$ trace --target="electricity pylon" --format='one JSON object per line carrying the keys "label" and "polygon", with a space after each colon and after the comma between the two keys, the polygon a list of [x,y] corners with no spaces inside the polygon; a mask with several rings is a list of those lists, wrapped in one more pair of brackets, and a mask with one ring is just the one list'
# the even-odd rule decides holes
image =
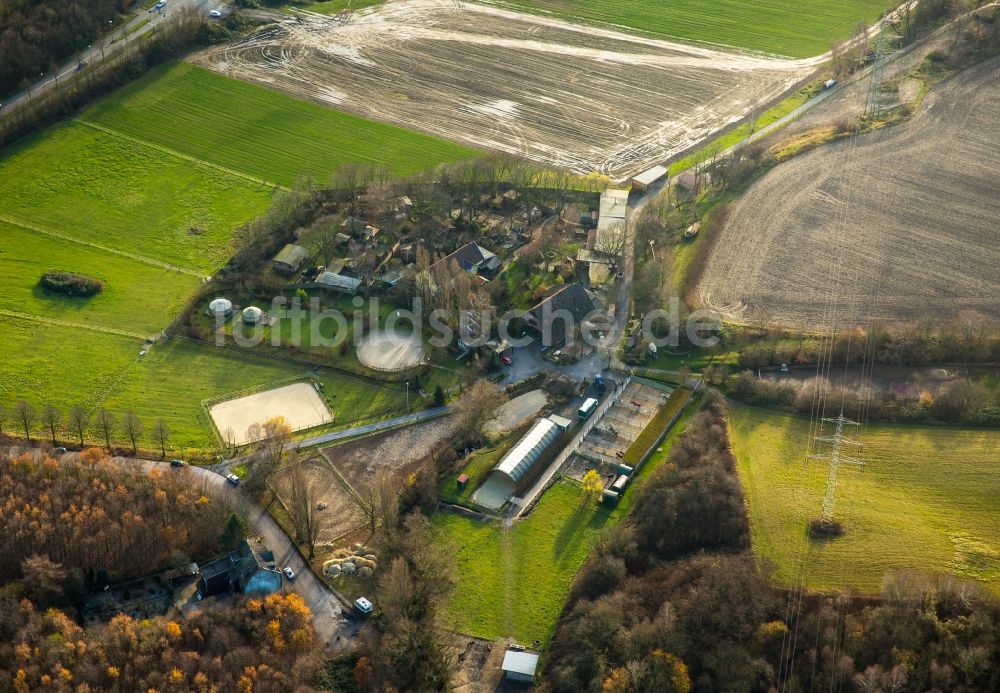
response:
{"label": "electricity pylon", "polygon": [[855,457],[844,455],[842,449],[847,445],[862,448],[862,443],[858,440],[844,436],[844,427],[848,425],[855,426],[861,426],[858,422],[847,419],[841,414],[836,418],[823,418],[821,421],[835,423],[834,435],[816,437],[815,442],[830,444],[830,450],[829,454],[809,454],[808,458],[828,461],[829,469],[826,492],[823,503],[820,523],[822,527],[827,528],[833,524],[836,493],[840,464],[846,463],[860,467],[864,466],[863,461]]}
{"label": "electricity pylon", "polygon": [[868,119],[874,117],[879,110],[879,92],[885,65],[886,51],[886,35],[888,23],[884,18],[880,23],[880,27],[876,39],[870,76],[869,90],[867,96],[863,118]]}

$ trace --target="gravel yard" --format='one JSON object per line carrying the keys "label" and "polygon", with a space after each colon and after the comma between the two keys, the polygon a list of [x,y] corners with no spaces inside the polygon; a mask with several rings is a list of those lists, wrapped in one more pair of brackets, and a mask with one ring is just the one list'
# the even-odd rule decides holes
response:
{"label": "gravel yard", "polygon": [[411,467],[427,456],[439,444],[455,433],[456,417],[447,416],[441,418],[326,448],[321,451],[356,490],[363,491],[380,470],[386,470],[395,475],[401,476],[409,472]]}

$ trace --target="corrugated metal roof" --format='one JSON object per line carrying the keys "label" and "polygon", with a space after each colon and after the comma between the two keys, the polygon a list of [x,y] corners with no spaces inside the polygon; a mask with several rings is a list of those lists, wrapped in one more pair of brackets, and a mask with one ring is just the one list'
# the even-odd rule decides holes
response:
{"label": "corrugated metal roof", "polygon": [[349,277],[331,272],[323,272],[317,278],[317,283],[330,288],[353,292],[361,285],[362,281],[359,278]]}
{"label": "corrugated metal roof", "polygon": [[507,475],[516,483],[522,479],[529,469],[535,464],[542,454],[559,436],[562,429],[554,422],[549,419],[545,418],[539,420],[501,460],[494,469]]}
{"label": "corrugated metal roof", "polygon": [[537,654],[521,651],[507,650],[505,654],[502,666],[502,670],[506,672],[512,672],[533,677],[537,668],[539,657]]}
{"label": "corrugated metal roof", "polygon": [[658,180],[667,174],[668,169],[661,165],[657,165],[639,174],[632,179],[642,185],[648,185]]}

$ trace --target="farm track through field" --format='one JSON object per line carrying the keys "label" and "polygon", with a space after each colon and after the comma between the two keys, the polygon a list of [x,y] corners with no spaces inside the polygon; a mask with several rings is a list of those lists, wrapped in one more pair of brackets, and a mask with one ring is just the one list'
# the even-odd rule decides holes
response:
{"label": "farm track through field", "polygon": [[710,134],[743,117],[754,106],[777,97],[816,68],[816,60],[789,60],[677,43],[476,4],[463,5],[441,0],[391,2],[341,18],[304,16],[273,25],[252,36],[196,55],[193,61],[213,70],[322,104],[471,145],[522,156],[538,162],[583,173],[597,171],[621,180],[688,148]]}
{"label": "farm track through field", "polygon": [[22,312],[0,309],[0,317],[16,318],[41,323],[88,330],[102,333],[135,338],[141,340],[148,339],[149,335],[113,328],[53,318],[50,318]]}
{"label": "farm track through field", "polygon": [[205,274],[188,268],[182,267],[144,256],[113,248],[78,238],[56,231],[4,215],[0,215],[0,221],[15,226],[99,250],[108,253],[131,259],[148,265],[181,273],[196,277],[202,278]]}
{"label": "farm track through field", "polygon": [[761,309],[774,323],[810,329],[822,325],[830,273],[835,272],[836,247],[844,248],[840,284],[847,288],[832,306],[841,315],[853,315],[855,300],[879,293],[877,319],[893,322],[930,318],[951,319],[967,308],[994,318],[1000,317],[1000,277],[1000,239],[996,222],[1000,215],[1000,188],[995,167],[1000,158],[1000,126],[994,114],[1000,111],[1000,59],[993,59],[944,83],[931,92],[911,122],[819,148],[781,164],[752,186],[734,207],[708,261],[697,290],[700,301],[733,322],[747,322]]}
{"label": "farm track through field", "polygon": [[193,163],[213,169],[226,174],[244,179],[251,182],[269,187],[286,190],[290,189],[275,182],[266,180],[202,159],[183,153],[153,142],[133,136],[111,128],[89,121],[77,118],[74,122],[135,144],[153,149],[162,153],[189,161]]}

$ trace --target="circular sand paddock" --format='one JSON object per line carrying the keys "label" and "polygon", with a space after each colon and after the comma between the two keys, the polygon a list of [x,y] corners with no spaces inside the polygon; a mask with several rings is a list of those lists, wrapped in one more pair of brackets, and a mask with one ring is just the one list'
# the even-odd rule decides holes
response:
{"label": "circular sand paddock", "polygon": [[357,347],[357,354],[360,362],[368,368],[381,371],[402,371],[420,365],[424,360],[425,353],[421,341],[416,336],[390,335],[382,331],[372,334],[365,338]]}

